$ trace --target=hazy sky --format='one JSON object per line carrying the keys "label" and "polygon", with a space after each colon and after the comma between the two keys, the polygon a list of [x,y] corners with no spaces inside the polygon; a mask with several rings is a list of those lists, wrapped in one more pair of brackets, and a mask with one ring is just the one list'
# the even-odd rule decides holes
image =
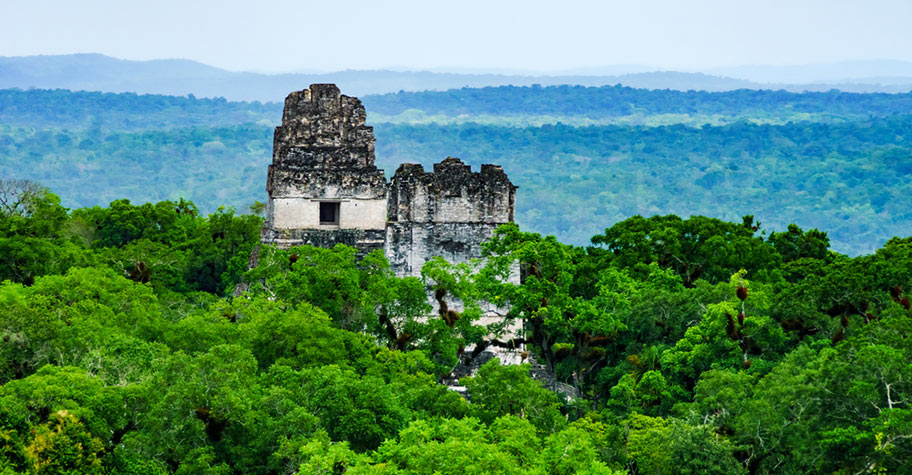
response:
{"label": "hazy sky", "polygon": [[688,69],[749,64],[800,64],[862,59],[895,59],[912,61],[912,0],[712,0],[702,1],[668,0],[583,1],[565,0],[464,0],[451,2],[380,0],[367,1],[145,0],[0,0],[0,56],[96,52],[127,59],[186,58],[233,70],[278,71],[360,69],[389,67],[554,70],[622,64],[640,64],[654,67]]}

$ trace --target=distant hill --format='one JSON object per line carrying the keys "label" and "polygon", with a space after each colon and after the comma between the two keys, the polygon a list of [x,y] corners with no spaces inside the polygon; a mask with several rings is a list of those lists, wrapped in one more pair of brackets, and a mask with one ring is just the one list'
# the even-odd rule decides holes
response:
{"label": "distant hill", "polygon": [[752,83],[696,73],[645,73],[615,76],[536,76],[481,74],[438,73],[422,71],[345,71],[317,74],[264,74],[228,71],[187,60],[128,61],[95,54],[51,56],[0,57],[0,88],[34,88],[183,95],[192,94],[203,97],[223,97],[233,100],[281,101],[289,91],[301,89],[312,83],[336,82],[347,94],[359,96],[400,91],[446,90],[455,88],[507,85],[533,85],[575,84],[598,86],[622,83],[629,86],[656,89],[683,89],[725,90],[750,87]]}
{"label": "distant hill", "polygon": [[[530,75],[469,74],[417,71],[345,71],[316,74],[264,74],[228,71],[189,60],[175,59],[144,61],[122,60],[98,54],[74,54],[50,56],[0,57],[0,88],[33,88],[182,95],[192,94],[202,97],[219,97],[242,101],[281,101],[289,91],[301,89],[312,83],[331,82],[338,84],[348,94],[359,96],[405,91],[445,90],[462,88],[508,85],[573,85],[596,86],[620,84],[636,88],[657,89],[720,91],[743,89],[829,90],[834,84],[791,85],[787,84],[765,84],[727,77],[690,72],[661,71],[616,75]],[[908,91],[904,85],[852,84],[840,85],[843,90],[870,92],[880,91],[893,92]]]}
{"label": "distant hill", "polygon": [[702,72],[716,75],[732,77],[763,83],[820,84],[883,84],[887,85],[912,84],[912,62],[892,60],[861,60],[859,61],[847,61],[825,64],[783,65],[748,65],[733,67],[710,68]]}

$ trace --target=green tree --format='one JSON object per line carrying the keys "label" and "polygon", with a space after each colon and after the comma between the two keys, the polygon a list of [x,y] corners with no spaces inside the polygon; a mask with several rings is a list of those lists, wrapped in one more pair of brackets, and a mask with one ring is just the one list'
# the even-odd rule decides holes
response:
{"label": "green tree", "polygon": [[483,421],[490,423],[500,416],[513,415],[528,420],[540,430],[546,433],[554,431],[563,425],[564,420],[558,409],[559,405],[557,396],[543,387],[529,376],[530,365],[526,364],[507,366],[502,366],[499,359],[494,358],[482,365],[475,376],[464,378],[460,383],[465,385],[472,403],[473,413]]}
{"label": "green tree", "polygon": [[746,217],[743,225],[700,216],[695,216],[685,220],[673,215],[646,218],[634,216],[605,230],[604,234],[592,237],[592,243],[606,248],[605,262],[615,266],[637,269],[644,264],[655,263],[675,271],[682,279],[685,286],[692,287],[700,277],[713,283],[723,282],[740,269],[745,269],[762,279],[768,278],[767,273],[778,266],[781,259],[774,250],[755,234],[751,217]]}
{"label": "green tree", "polygon": [[101,441],[88,433],[78,419],[71,415],[66,411],[62,410],[54,413],[54,420],[39,427],[30,443],[25,449],[32,473],[41,475],[46,474],[104,474],[99,454],[103,448]]}
{"label": "green tree", "polygon": [[409,426],[400,432],[397,439],[387,440],[377,451],[377,460],[398,468],[405,474],[437,473],[442,474],[500,474],[543,473],[535,467],[523,466],[520,461],[491,441],[491,436],[487,427],[474,418],[466,418],[461,420],[447,419],[432,422],[421,420],[412,422]]}
{"label": "green tree", "polygon": [[732,455],[734,448],[726,439],[717,437],[708,426],[692,426],[678,420],[666,420],[633,414],[626,421],[628,430],[627,443],[628,455],[632,460],[637,474],[747,474],[747,470]]}

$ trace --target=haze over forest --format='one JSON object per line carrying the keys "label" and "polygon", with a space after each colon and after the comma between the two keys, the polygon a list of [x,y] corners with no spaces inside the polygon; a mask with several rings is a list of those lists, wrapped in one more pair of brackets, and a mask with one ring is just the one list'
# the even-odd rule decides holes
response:
{"label": "haze over forest", "polygon": [[406,91],[445,90],[457,88],[511,85],[573,85],[596,86],[621,84],[633,88],[720,91],[743,89],[767,89],[797,92],[837,89],[849,92],[907,92],[912,89],[912,62],[894,61],[851,61],[838,63],[798,66],[750,66],[708,69],[704,71],[663,70],[634,65],[583,69],[545,73],[528,71],[506,72],[443,70],[349,70],[333,72],[268,74],[229,71],[186,59],[169,59],[142,61],[121,60],[98,54],[49,56],[0,57],[0,88],[33,88],[182,95],[192,94],[198,97],[223,97],[231,100],[281,102],[287,92],[314,83],[337,83],[347,94],[358,96]]}

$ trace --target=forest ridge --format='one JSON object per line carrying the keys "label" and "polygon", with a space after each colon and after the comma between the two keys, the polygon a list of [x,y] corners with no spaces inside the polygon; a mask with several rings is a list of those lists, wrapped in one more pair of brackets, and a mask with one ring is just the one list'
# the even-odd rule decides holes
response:
{"label": "forest ridge", "polygon": [[[513,72],[502,74],[486,72],[457,72],[406,70],[350,70],[331,72],[268,74],[231,71],[184,59],[166,59],[146,61],[132,61],[90,53],[85,54],[0,57],[0,89],[21,88],[92,90],[179,95],[194,94],[201,97],[223,97],[233,100],[275,101],[291,91],[313,83],[336,83],[349,94],[360,97],[402,91],[446,90],[459,88],[513,85],[553,85],[568,84],[595,86],[622,84],[637,88],[654,89],[728,91],[738,89],[782,89],[792,91],[827,91],[834,88],[856,92],[908,92],[912,87],[912,63],[899,61],[862,61],[792,67],[750,67],[700,72],[658,71],[648,67],[636,66],[543,74],[539,72]],[[866,77],[859,77],[858,71],[867,71]]]}
{"label": "forest ridge", "polygon": [[[872,252],[892,237],[912,234],[912,221],[905,198],[911,193],[910,94],[800,93],[743,90],[717,93],[644,90],[621,87],[506,87],[368,96],[363,99],[377,138],[377,165],[391,173],[399,162],[419,162],[426,166],[454,154],[472,165],[499,162],[519,186],[516,219],[524,229],[557,236],[562,241],[581,245],[609,225],[634,215],[697,214],[732,220],[751,213],[770,230],[784,231],[791,222],[806,228],[827,229],[834,249],[852,255]],[[208,213],[225,204],[243,211],[255,201],[266,201],[263,185],[271,148],[272,127],[281,117],[281,104],[148,95],[32,90],[0,91],[0,176],[32,179],[53,188],[69,207],[103,205],[125,197],[135,202],[190,199]]]}

